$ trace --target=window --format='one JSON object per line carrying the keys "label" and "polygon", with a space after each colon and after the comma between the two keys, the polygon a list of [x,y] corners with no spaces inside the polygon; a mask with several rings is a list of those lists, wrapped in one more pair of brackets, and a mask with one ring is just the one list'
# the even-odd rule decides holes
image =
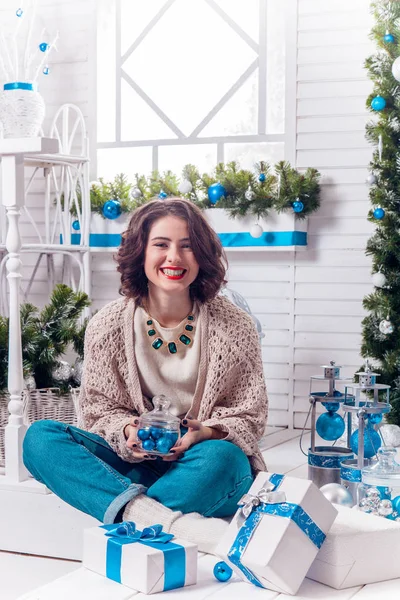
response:
{"label": "window", "polygon": [[284,158],[285,122],[285,13],[280,0],[154,0],[98,0],[97,87],[97,174],[107,179],[122,171],[131,179],[135,173],[149,173],[152,169],[169,170],[179,174],[184,164],[193,163],[202,171],[209,171],[220,161],[238,160],[243,168],[249,168],[260,159],[275,162]]}

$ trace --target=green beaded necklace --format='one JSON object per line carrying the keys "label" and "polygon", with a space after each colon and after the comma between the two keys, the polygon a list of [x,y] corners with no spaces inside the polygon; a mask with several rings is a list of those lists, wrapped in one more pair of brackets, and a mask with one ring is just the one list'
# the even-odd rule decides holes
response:
{"label": "green beaded necklace", "polygon": [[[147,334],[151,341],[151,345],[156,351],[166,345],[170,354],[176,354],[178,351],[179,341],[183,346],[188,347],[193,342],[192,337],[194,333],[194,316],[190,313],[185,319],[186,323],[185,323],[182,331],[179,335],[177,339],[169,342],[165,341],[156,330],[153,318],[149,314],[146,324],[149,328]],[[191,332],[191,336],[187,335]]]}

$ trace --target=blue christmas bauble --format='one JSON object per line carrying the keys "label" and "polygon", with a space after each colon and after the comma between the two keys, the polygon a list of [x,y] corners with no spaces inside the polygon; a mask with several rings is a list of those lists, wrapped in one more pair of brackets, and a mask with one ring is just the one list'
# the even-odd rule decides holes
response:
{"label": "blue christmas bauble", "polygon": [[167,454],[169,451],[173,446],[172,442],[169,438],[165,437],[162,437],[156,440],[156,450],[159,452]]}
{"label": "blue christmas bauble", "polygon": [[336,440],[342,436],[344,432],[345,428],[345,424],[343,418],[336,413],[328,412],[320,415],[317,420],[316,425],[316,430],[318,434],[321,438],[325,440],[332,441]]}
{"label": "blue christmas bauble", "polygon": [[121,214],[121,206],[119,201],[117,200],[108,200],[103,206],[102,212],[104,217],[111,220],[118,218]]}
{"label": "blue christmas bauble", "polygon": [[221,561],[214,566],[213,573],[216,579],[221,582],[226,582],[232,577],[233,571],[225,562]]}
{"label": "blue christmas bauble", "polygon": [[43,42],[39,44],[39,48],[42,53],[43,51],[43,53],[47,51],[49,47],[49,44],[45,43],[47,42]]}
{"label": "blue christmas bauble", "polygon": [[46,66],[42,69],[44,70],[42,71],[44,75],[48,75],[50,72],[50,70],[48,66]]}
{"label": "blue christmas bauble", "polygon": [[156,445],[154,441],[150,438],[143,441],[142,442],[142,448],[146,451],[150,451],[154,450]]}
{"label": "blue christmas bauble", "polygon": [[78,220],[76,220],[72,222],[72,227],[75,231],[79,231],[80,229],[80,224]]}
{"label": "blue christmas bauble", "polygon": [[260,173],[260,174],[258,178],[258,179],[260,182],[264,182],[266,179],[266,175],[264,173]]}
{"label": "blue christmas bauble", "polygon": [[[364,458],[372,458],[380,447],[382,443],[381,439],[378,433],[371,427],[367,427],[364,431]],[[351,450],[356,454],[358,454],[358,430],[355,430],[351,436],[350,443]]]}
{"label": "blue christmas bauble", "polygon": [[170,441],[170,445],[171,443],[170,447],[173,447],[177,442],[179,438],[179,434],[172,431],[169,432],[165,432],[167,433],[163,436]]}
{"label": "blue christmas bauble", "polygon": [[326,409],[328,412],[333,413],[337,412],[338,411],[340,407],[340,403],[338,402],[322,402],[322,404]]}
{"label": "blue christmas bauble", "polygon": [[151,427],[150,430],[150,434],[153,439],[156,440],[164,436],[164,430],[158,427]]}
{"label": "blue christmas bauble", "polygon": [[304,207],[304,204],[300,201],[294,201],[292,205],[294,213],[299,213],[303,211]]}
{"label": "blue christmas bauble", "polygon": [[400,496],[396,496],[393,500],[392,498],[392,504],[394,511],[400,514]]}
{"label": "blue christmas bauble", "polygon": [[373,425],[381,422],[383,417],[382,414],[369,414],[368,417],[369,424]]}
{"label": "blue christmas bauble", "polygon": [[381,207],[377,207],[379,208],[374,209],[373,214],[374,218],[378,220],[382,220],[383,219],[385,215],[385,211]]}
{"label": "blue christmas bauble", "polygon": [[158,193],[158,197],[161,199],[163,199],[167,198],[168,194],[166,193],[162,190],[161,190],[159,194]]}
{"label": "blue christmas bauble", "polygon": [[148,429],[139,429],[137,433],[137,437],[141,440],[146,440],[150,438],[150,430]]}
{"label": "blue christmas bauble", "polygon": [[376,111],[380,111],[384,109],[386,105],[386,101],[384,97],[377,95],[379,96],[374,97],[371,102],[371,108]]}
{"label": "blue christmas bauble", "polygon": [[22,8],[18,8],[16,11],[16,16],[18,17],[22,17],[23,13],[23,12]]}
{"label": "blue christmas bauble", "polygon": [[338,397],[342,397],[343,395],[343,393],[335,389],[333,392],[333,396]]}
{"label": "blue christmas bauble", "polygon": [[389,33],[386,33],[383,38],[383,41],[386,43],[394,43],[395,39],[393,35]]}
{"label": "blue christmas bauble", "polygon": [[208,191],[208,197],[211,203],[214,205],[223,197],[226,195],[226,191],[223,185],[219,182],[218,182],[209,186]]}

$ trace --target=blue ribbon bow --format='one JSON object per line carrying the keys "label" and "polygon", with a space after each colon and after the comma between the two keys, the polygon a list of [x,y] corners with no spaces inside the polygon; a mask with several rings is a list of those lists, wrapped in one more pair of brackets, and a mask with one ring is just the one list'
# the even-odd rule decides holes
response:
{"label": "blue ribbon bow", "polygon": [[144,528],[143,531],[138,530],[134,522],[125,521],[119,524],[102,525],[101,528],[106,530],[105,534],[108,538],[106,553],[106,577],[121,584],[121,575],[122,549],[124,545],[135,543],[140,543],[158,550],[164,554],[164,586],[163,591],[169,590],[185,586],[186,568],[186,552],[184,546],[170,542],[174,537],[174,535],[163,532],[162,525],[158,524]]}
{"label": "blue ribbon bow", "polygon": [[239,531],[228,553],[228,558],[245,576],[249,581],[258,587],[265,588],[254,574],[245,566],[241,563],[241,559],[254,532],[264,514],[268,514],[291,519],[307,536],[316,547],[320,548],[326,536],[307,513],[299,505],[287,502],[283,491],[277,491],[285,476],[277,474],[273,474],[256,495],[245,494],[238,504],[241,508],[241,512],[246,519]]}

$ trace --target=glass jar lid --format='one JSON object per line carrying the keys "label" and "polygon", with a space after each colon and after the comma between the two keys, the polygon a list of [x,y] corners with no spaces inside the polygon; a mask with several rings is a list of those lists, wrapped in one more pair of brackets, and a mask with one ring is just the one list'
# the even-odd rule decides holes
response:
{"label": "glass jar lid", "polygon": [[369,466],[363,468],[361,472],[362,478],[362,482],[374,486],[386,486],[390,487],[395,486],[400,486],[400,464],[395,461],[397,453],[395,448],[389,447],[382,447],[378,450],[377,457],[379,459]]}
{"label": "glass jar lid", "polygon": [[147,425],[158,426],[176,430],[179,430],[180,426],[180,419],[171,413],[168,409],[171,403],[170,399],[163,395],[159,395],[154,397],[152,401],[155,409],[143,415],[142,415],[140,419],[142,427]]}

